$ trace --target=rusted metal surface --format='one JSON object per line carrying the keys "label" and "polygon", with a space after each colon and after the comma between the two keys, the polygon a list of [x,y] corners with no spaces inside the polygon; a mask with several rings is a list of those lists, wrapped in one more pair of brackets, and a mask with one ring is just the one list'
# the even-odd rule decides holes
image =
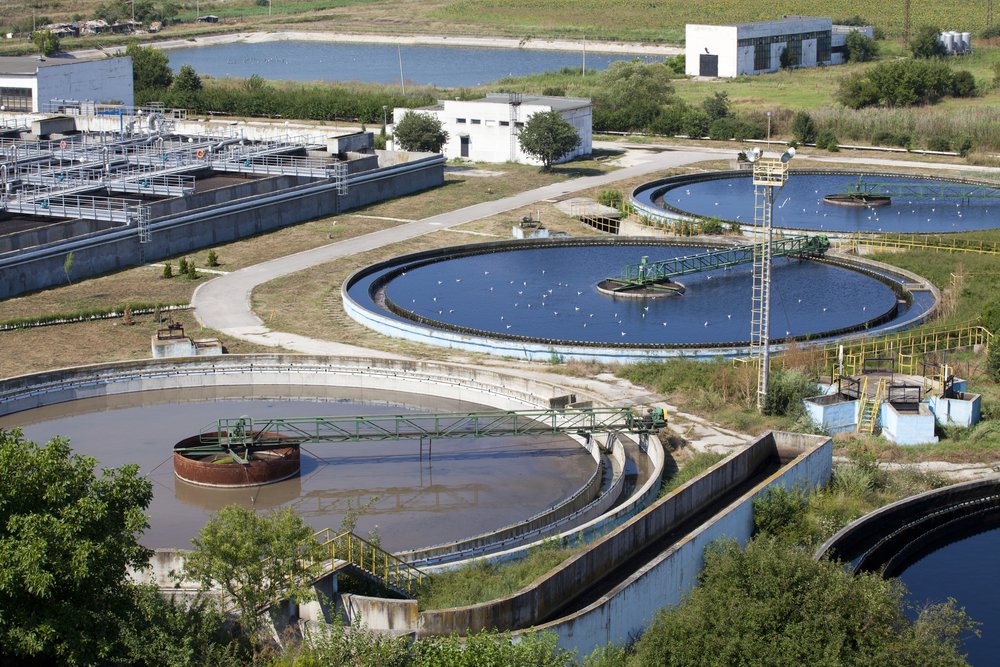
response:
{"label": "rusted metal surface", "polygon": [[[236,487],[257,486],[284,480],[298,475],[300,470],[300,453],[298,444],[291,444],[287,447],[280,447],[254,453],[247,463],[241,463],[228,456],[221,454],[206,456],[188,456],[176,451],[173,456],[175,474],[181,480],[198,485],[220,487]],[[184,439],[175,445],[175,450],[197,444],[199,436]],[[277,434],[268,434],[277,438]]]}

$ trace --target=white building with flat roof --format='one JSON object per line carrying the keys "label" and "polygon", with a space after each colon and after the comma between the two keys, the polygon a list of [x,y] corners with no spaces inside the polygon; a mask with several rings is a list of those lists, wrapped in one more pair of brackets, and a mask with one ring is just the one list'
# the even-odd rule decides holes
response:
{"label": "white building with flat roof", "polygon": [[119,103],[131,107],[134,103],[132,62],[130,57],[119,57],[92,59],[65,57],[18,56],[14,57],[0,57],[0,106],[6,112],[34,112],[45,111],[48,103],[54,99],[89,101],[100,103]]}
{"label": "white building with flat roof", "polygon": [[686,29],[686,75],[727,78],[777,71],[781,66],[781,53],[787,49],[789,65],[793,67],[809,67],[832,63],[832,19],[817,17],[788,17],[779,20],[731,25],[709,25],[687,24]]}
{"label": "white building with flat roof", "polygon": [[540,165],[540,161],[523,153],[518,140],[518,133],[528,119],[536,113],[555,111],[575,128],[581,139],[581,145],[558,161],[565,162],[592,153],[592,104],[590,99],[548,96],[492,93],[483,98],[468,101],[444,100],[433,106],[415,109],[397,108],[393,110],[393,121],[398,124],[408,111],[436,116],[449,136],[442,152],[448,159],[459,158],[483,162],[513,162]]}

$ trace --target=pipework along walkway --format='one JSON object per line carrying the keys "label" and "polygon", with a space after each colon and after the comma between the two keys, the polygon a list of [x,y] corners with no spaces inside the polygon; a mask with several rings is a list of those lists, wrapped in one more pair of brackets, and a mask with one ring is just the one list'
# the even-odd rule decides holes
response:
{"label": "pipework along walkway", "polygon": [[592,434],[616,431],[626,431],[639,434],[642,439],[666,426],[665,412],[659,408],[649,410],[646,415],[639,415],[630,408],[587,408],[579,409],[430,414],[281,418],[274,418],[257,421],[245,416],[233,419],[220,419],[215,426],[204,429],[197,445],[174,449],[180,453],[199,456],[225,452],[241,463],[245,463],[251,451],[311,442],[376,441],[410,439],[430,441],[434,438],[502,437],[572,433],[588,437]]}
{"label": "pipework along walkway", "polygon": [[852,197],[861,198],[872,196],[894,196],[920,198],[981,199],[1000,199],[1000,189],[988,184],[966,183],[940,184],[870,182],[860,177],[856,183],[849,183],[846,187],[846,194]]}
{"label": "pipework along walkway", "polygon": [[[641,263],[626,265],[623,269],[620,276],[607,278],[608,283],[613,285],[612,290],[619,291],[642,287],[646,287],[670,281],[674,277],[751,263],[754,257],[754,248],[761,244],[752,243],[733,246],[686,256],[648,263],[644,257]],[[830,248],[830,243],[825,235],[801,235],[776,239],[771,242],[771,257],[820,257]]]}

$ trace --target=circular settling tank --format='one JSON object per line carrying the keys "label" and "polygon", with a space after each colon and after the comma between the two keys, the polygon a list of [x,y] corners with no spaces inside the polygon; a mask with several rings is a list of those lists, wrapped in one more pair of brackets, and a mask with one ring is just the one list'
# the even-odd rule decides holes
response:
{"label": "circular settling tank", "polygon": [[154,498],[148,510],[150,525],[141,539],[147,547],[185,548],[212,513],[232,503],[263,510],[288,506],[316,529],[338,528],[347,509],[364,507],[356,531],[363,535],[375,527],[388,550],[412,549],[476,535],[526,519],[567,498],[587,483],[595,469],[594,458],[569,436],[433,440],[432,456],[415,441],[308,443],[299,448],[301,473],[278,483],[239,488],[216,488],[188,483],[176,477],[172,460],[174,443],[215,426],[218,419],[252,414],[255,418],[389,414],[416,412],[465,412],[490,409],[474,403],[419,394],[334,387],[257,385],[144,391],[64,402],[0,417],[0,428],[22,426],[27,437],[41,444],[56,436],[67,436],[75,452],[95,457],[102,468],[135,463],[154,485]]}
{"label": "circular settling tank", "polygon": [[[706,248],[647,242],[576,240],[568,242],[514,242],[465,246],[400,257],[359,271],[344,284],[345,307],[359,320],[395,336],[440,330],[443,344],[488,340],[570,346],[575,348],[656,349],[716,348],[743,345],[750,333],[752,270],[749,264],[683,275],[683,289],[667,297],[643,298],[614,296],[599,286],[607,277],[620,275],[624,266],[648,256],[650,262],[705,252]],[[820,261],[783,258],[774,261],[771,330],[773,340],[816,340],[842,333],[892,326],[925,311],[931,304],[921,297],[912,299],[889,277]]]}
{"label": "circular settling tank", "polygon": [[[775,227],[834,233],[936,233],[969,231],[1000,227],[1000,185],[955,179],[929,178],[911,175],[835,172],[793,171],[784,186],[774,194],[773,223]],[[643,184],[633,191],[632,196],[639,208],[668,217],[688,216],[709,217],[750,225],[754,223],[754,193],[749,171],[687,175]],[[859,179],[868,186],[884,184],[893,192],[904,191],[909,194],[891,194],[888,199],[875,195],[869,202],[845,201],[843,196],[859,183]],[[941,196],[941,192],[952,193],[967,187],[978,194],[972,197]]]}

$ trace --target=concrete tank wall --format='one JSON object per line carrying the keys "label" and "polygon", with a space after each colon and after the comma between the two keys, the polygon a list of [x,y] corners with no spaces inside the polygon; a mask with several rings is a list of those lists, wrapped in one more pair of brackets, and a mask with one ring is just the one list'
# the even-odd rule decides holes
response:
{"label": "concrete tank wall", "polygon": [[[296,186],[265,197],[250,195],[211,210],[185,213],[151,222],[151,243],[140,244],[135,227],[118,228],[101,235],[0,259],[0,298],[8,298],[20,294],[61,284],[66,280],[63,268],[67,253],[74,252],[74,276],[79,279],[132,267],[141,263],[175,256],[201,248],[218,245],[312,219],[434,187],[443,183],[443,159],[439,156],[412,161],[406,165],[351,176],[348,194],[339,197],[334,184],[326,182]],[[216,194],[224,191],[204,192],[206,200],[226,195]],[[247,183],[246,192],[262,186]],[[167,208],[184,205],[181,199],[182,204],[162,203]]]}

